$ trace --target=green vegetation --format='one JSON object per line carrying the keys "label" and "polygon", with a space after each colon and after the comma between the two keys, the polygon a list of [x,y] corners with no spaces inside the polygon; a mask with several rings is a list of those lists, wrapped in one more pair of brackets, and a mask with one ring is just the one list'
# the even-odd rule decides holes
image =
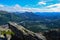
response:
{"label": "green vegetation", "polygon": [[[49,30],[49,29],[60,28],[60,15],[58,15],[58,16],[55,15],[55,16],[52,16],[48,14],[49,16],[48,18],[47,15],[45,14],[45,17],[44,14],[40,15],[41,17],[39,17],[39,15],[38,16],[31,12],[31,13],[26,12],[26,13],[18,13],[17,11],[16,13],[14,12],[14,13],[9,13],[4,11],[0,11],[0,25],[4,25],[4,24],[7,24],[10,20],[11,22],[17,22],[20,25],[24,26],[26,28],[32,31],[34,31],[34,32],[44,31],[44,30]],[[55,16],[57,16],[55,17]],[[57,19],[56,18],[57,17]]]}
{"label": "green vegetation", "polygon": [[7,30],[9,31],[1,31],[2,36],[3,35],[6,34],[10,35],[14,35],[14,32]]}

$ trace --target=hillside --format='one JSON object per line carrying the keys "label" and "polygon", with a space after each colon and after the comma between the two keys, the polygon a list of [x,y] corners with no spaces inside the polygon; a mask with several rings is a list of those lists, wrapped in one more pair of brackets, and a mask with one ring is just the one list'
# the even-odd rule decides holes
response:
{"label": "hillside", "polygon": [[9,29],[10,29],[14,32],[14,36],[13,34],[11,40],[46,40],[46,39],[41,33],[41,37],[40,34],[38,37],[38,34],[31,31],[25,28],[24,27],[13,22],[9,22],[8,25],[9,25]]}
{"label": "hillside", "polygon": [[[17,12],[12,12],[0,11],[0,25],[4,25],[8,23],[9,21],[13,22],[17,22],[18,24],[23,26],[28,29],[32,31],[37,32],[48,30],[53,29],[60,28],[60,17],[59,19],[60,15],[57,11],[57,13],[50,13],[52,14],[48,13],[37,13],[27,12],[23,13]],[[34,30],[34,28],[35,28],[35,29]]]}

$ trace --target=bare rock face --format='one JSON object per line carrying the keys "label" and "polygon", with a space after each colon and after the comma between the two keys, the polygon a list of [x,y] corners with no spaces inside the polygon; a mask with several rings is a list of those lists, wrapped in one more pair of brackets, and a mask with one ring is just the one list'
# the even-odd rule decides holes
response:
{"label": "bare rock face", "polygon": [[44,40],[42,38],[37,35],[33,32],[26,29],[22,26],[20,25],[15,24],[17,23],[13,23],[9,22],[8,25],[9,25],[9,29],[10,29],[14,32],[14,36],[13,34],[11,40]]}

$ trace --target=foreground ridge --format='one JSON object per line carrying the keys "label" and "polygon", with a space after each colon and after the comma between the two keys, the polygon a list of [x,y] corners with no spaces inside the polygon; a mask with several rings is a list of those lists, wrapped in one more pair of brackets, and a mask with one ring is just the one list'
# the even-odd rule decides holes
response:
{"label": "foreground ridge", "polygon": [[[8,25],[9,25],[9,29],[10,29],[16,34],[12,35],[12,36],[11,40],[47,40],[45,39],[40,38],[42,37],[36,36],[38,35],[33,32],[28,30],[22,26],[21,25],[17,25],[17,23],[15,23],[9,22]],[[42,36],[43,36],[43,35],[42,34]]]}

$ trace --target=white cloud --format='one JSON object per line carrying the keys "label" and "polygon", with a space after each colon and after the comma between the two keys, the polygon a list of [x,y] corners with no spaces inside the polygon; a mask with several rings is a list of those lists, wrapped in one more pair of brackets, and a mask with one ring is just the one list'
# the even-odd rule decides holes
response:
{"label": "white cloud", "polygon": [[13,6],[10,6],[0,5],[0,10],[2,10],[12,12],[27,12],[25,11],[30,12],[60,12],[60,4],[56,4],[47,6],[43,8],[32,8],[30,7],[26,8],[28,7],[23,7],[17,4]]}
{"label": "white cloud", "polygon": [[53,4],[55,5],[46,6],[50,8],[53,7],[59,7],[60,9],[60,4]]}
{"label": "white cloud", "polygon": [[56,4],[48,6],[45,8],[49,10],[49,11],[56,12],[60,12],[60,4]]}
{"label": "white cloud", "polygon": [[42,1],[43,2],[38,2],[38,5],[42,5],[40,4],[45,5],[46,5],[46,2]]}
{"label": "white cloud", "polygon": [[0,7],[4,7],[4,5],[0,4]]}

